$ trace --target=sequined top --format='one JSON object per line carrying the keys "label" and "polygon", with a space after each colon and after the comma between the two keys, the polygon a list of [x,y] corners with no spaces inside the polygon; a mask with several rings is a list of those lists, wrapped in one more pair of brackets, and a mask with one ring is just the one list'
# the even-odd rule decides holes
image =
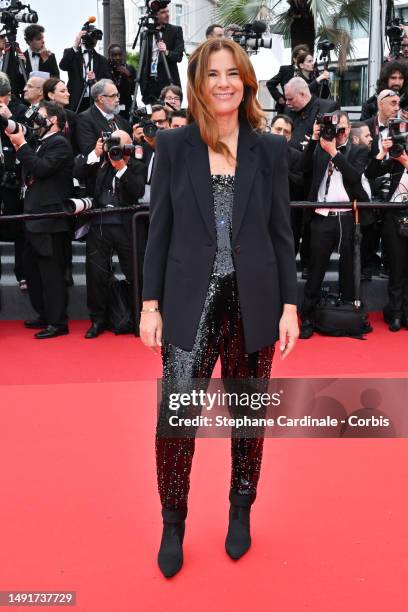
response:
{"label": "sequined top", "polygon": [[212,175],[212,182],[217,241],[217,250],[213,270],[213,274],[223,277],[228,275],[235,271],[231,245],[232,233],[232,215],[234,191],[234,175]]}

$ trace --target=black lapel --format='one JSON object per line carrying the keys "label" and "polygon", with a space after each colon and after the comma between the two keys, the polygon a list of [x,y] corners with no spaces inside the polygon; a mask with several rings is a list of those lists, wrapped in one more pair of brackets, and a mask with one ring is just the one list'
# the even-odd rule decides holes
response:
{"label": "black lapel", "polygon": [[[98,109],[94,103],[90,108],[90,111],[93,115],[97,123],[99,124],[100,128],[100,132],[105,131],[109,131],[109,125],[107,120],[106,119]],[[99,139],[100,135],[100,133],[98,137]]]}
{"label": "black lapel", "polygon": [[204,221],[211,237],[216,241],[215,215],[214,215],[212,186],[207,145],[201,139],[199,129],[196,124],[191,124],[186,129],[186,138],[191,146],[188,148],[185,159],[186,163],[197,202]]}
{"label": "black lapel", "polygon": [[233,211],[232,224],[232,239],[234,240],[238,234],[243,219],[246,211],[254,179],[258,166],[258,157],[252,149],[257,145],[259,135],[253,132],[249,125],[245,122],[241,122],[238,141],[237,164],[235,178]]}
{"label": "black lapel", "polygon": [[26,57],[26,72],[28,79],[29,77],[29,76],[32,71],[32,67],[30,58],[28,50],[26,50],[24,54]]}

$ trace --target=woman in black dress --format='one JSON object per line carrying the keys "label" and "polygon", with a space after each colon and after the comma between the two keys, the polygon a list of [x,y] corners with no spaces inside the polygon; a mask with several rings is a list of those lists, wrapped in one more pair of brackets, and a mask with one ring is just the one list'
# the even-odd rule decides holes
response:
{"label": "woman in black dress", "polygon": [[[172,438],[162,434],[161,426],[169,419],[169,390],[186,390],[194,379],[209,379],[219,356],[224,382],[239,379],[269,380],[275,341],[279,338],[281,356],[285,357],[292,349],[298,336],[295,257],[289,214],[287,147],[285,138],[264,133],[265,119],[256,97],[257,81],[250,60],[238,44],[226,39],[209,39],[190,56],[188,72],[188,101],[190,124],[182,128],[160,132],[157,138],[155,167],[152,182],[150,227],[144,267],[143,306],[140,325],[141,337],[146,346],[162,351],[164,390],[156,435],[157,476],[164,523],[158,562],[164,575],[169,578],[182,568],[182,550],[191,468],[194,451],[194,437]],[[263,446],[263,432],[261,437],[232,437],[232,459],[229,526],[225,545],[230,558],[239,559],[250,547],[250,508],[256,496]]]}

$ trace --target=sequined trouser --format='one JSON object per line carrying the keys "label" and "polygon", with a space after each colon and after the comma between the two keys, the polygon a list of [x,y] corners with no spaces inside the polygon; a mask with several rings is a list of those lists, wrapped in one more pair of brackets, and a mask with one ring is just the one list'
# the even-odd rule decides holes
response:
{"label": "sequined trouser", "polygon": [[[260,379],[269,380],[274,350],[274,346],[269,346],[250,354],[245,353],[244,339],[235,274],[224,277],[212,276],[210,282],[194,345],[192,351],[186,351],[164,341],[162,352],[163,364],[163,382],[170,381],[174,392],[174,381],[180,381],[180,387],[186,390],[185,382],[191,379],[210,379],[218,357],[221,359],[221,375],[223,379]],[[156,432],[156,452],[158,487],[163,510],[176,511],[186,514],[192,462],[195,448],[195,437],[175,438],[163,437],[158,426]],[[255,499],[261,464],[263,447],[263,430],[260,437],[241,437],[231,436],[231,451],[232,459],[230,493],[230,501],[239,505],[251,505]],[[169,403],[164,393],[158,421],[169,417]]]}

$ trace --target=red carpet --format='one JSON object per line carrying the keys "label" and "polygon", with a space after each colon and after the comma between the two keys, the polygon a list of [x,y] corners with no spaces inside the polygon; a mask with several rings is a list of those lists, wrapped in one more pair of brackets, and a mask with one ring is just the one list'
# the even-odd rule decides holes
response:
{"label": "red carpet", "polygon": [[[198,439],[185,541],[185,568],[171,582],[163,579],[155,563],[161,528],[160,508],[156,491],[153,440],[155,417],[156,378],[160,373],[160,359],[133,337],[116,337],[108,333],[91,342],[82,338],[87,322],[72,323],[70,336],[39,342],[18,322],[0,322],[1,363],[0,458],[1,463],[0,548],[0,590],[76,590],[78,612],[132,612],[138,610],[159,612],[273,610],[279,612],[307,610],[314,612],[406,611],[405,585],[408,547],[407,507],[408,449],[405,440],[382,440],[266,439],[259,497],[254,507],[252,525],[253,547],[239,562],[232,562],[223,551],[228,509],[229,447],[228,440]],[[363,341],[315,337],[299,343],[294,355],[284,362],[275,361],[275,376],[408,376],[407,331],[391,334],[377,316],[371,317],[376,330]]]}

